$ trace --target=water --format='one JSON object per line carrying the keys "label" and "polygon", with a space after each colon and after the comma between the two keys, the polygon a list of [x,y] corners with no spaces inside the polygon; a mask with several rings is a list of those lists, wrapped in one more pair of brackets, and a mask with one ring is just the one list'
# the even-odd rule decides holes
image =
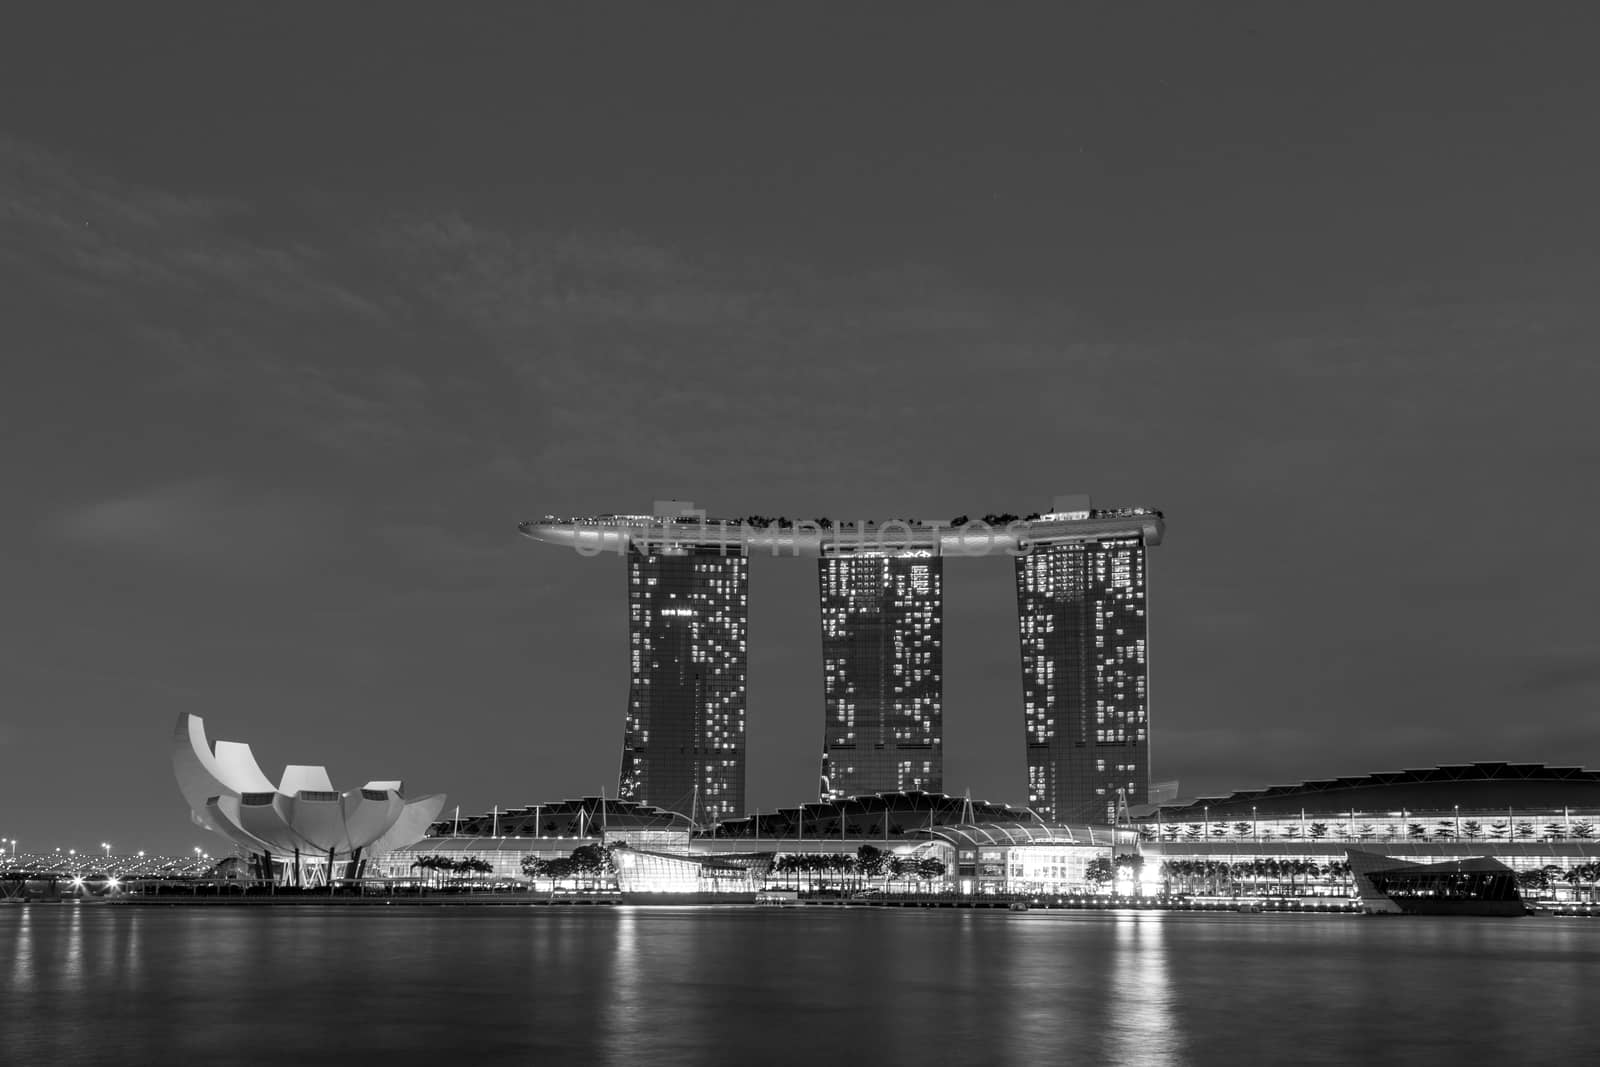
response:
{"label": "water", "polygon": [[0,906],[0,1064],[429,1064],[1041,1064],[1246,1064],[1550,1062],[1600,1050],[1600,1022],[1591,1022],[1592,984],[1600,979],[1600,922],[1537,917],[1512,920],[1267,915],[826,909],[170,907]]}

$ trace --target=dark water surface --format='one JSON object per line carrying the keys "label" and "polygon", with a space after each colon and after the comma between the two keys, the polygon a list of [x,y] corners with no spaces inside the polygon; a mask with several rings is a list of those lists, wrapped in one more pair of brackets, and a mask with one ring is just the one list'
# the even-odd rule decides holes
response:
{"label": "dark water surface", "polygon": [[1600,922],[1538,918],[1516,920],[843,909],[148,907],[32,905],[0,907],[0,1058],[5,1064],[515,1064],[1008,1063],[1238,1064],[1565,1062],[1600,1050]]}

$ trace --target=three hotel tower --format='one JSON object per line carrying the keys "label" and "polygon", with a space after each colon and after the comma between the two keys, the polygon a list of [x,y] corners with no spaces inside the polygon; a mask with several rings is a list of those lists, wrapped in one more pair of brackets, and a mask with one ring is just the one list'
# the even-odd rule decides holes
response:
{"label": "three hotel tower", "polygon": [[745,814],[745,744],[749,554],[817,556],[825,703],[821,793],[823,800],[874,792],[943,791],[943,571],[947,557],[1005,552],[1015,558],[1029,806],[1047,821],[1111,821],[1120,795],[1131,805],[1147,800],[1149,777],[1147,547],[1161,543],[1161,513],[1147,509],[1093,510],[1086,497],[1058,497],[1049,514],[926,523],[910,520],[835,525],[828,520],[708,519],[683,502],[658,502],[653,514],[539,520],[520,527],[529,538],[571,546],[583,555],[622,554],[627,564],[631,677],[618,796],[712,820]]}

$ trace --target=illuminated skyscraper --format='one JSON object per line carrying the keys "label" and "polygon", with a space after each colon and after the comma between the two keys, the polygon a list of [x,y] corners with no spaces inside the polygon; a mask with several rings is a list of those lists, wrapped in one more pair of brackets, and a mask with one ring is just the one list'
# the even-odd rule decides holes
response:
{"label": "illuminated skyscraper", "polygon": [[695,547],[658,548],[628,548],[631,681],[619,785],[620,798],[696,815],[701,822],[745,813],[745,778],[748,558]]}
{"label": "illuminated skyscraper", "polygon": [[927,552],[903,555],[866,553],[825,555],[818,561],[825,690],[825,735],[821,793],[825,798],[907,790],[942,791],[942,576],[942,557]]}
{"label": "illuminated skyscraper", "polygon": [[1120,788],[1131,806],[1146,802],[1149,785],[1149,746],[1145,539],[1138,536],[1114,536],[1103,539],[1041,546],[1016,561],[1030,807],[1048,820],[1113,821]]}
{"label": "illuminated skyscraper", "polygon": [[1024,686],[1029,805],[1053,820],[1104,822],[1115,816],[1119,790],[1131,806],[1150,799],[1145,552],[1165,535],[1162,512],[1148,508],[1090,509],[1087,497],[1058,497],[1049,514],[962,516],[947,522],[710,517],[686,501],[657,501],[652,513],[543,518],[519,525],[530,539],[570,548],[581,558],[615,553],[626,557],[629,576],[631,679],[619,792],[624,799],[698,815],[700,822],[744,813],[748,571],[750,554],[818,558],[825,688],[822,797],[943,788],[943,566],[946,556],[1015,555]]}

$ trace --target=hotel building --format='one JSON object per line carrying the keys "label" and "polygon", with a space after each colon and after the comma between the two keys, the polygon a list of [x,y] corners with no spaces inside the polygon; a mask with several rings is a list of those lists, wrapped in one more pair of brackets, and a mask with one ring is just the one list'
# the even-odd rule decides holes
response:
{"label": "hotel building", "polygon": [[[1112,536],[1105,539],[1045,546],[1015,560],[1030,806],[1046,819],[1114,821],[1119,799],[1133,805],[1145,803],[1149,792],[1148,641],[1144,540],[1137,536]],[[1084,500],[1083,517],[1091,515]]]}
{"label": "hotel building", "polygon": [[943,770],[942,685],[943,559],[926,552],[901,555],[857,553],[824,556],[818,563],[825,701],[825,730],[821,799],[912,790],[942,792]]}
{"label": "hotel building", "polygon": [[623,799],[692,814],[696,822],[744,812],[748,562],[751,553],[817,558],[824,674],[821,798],[918,790],[943,789],[943,568],[946,557],[1009,554],[1016,560],[1030,806],[1044,819],[1104,823],[1114,818],[1119,802],[1141,804],[1149,793],[1148,667],[1145,549],[1162,541],[1162,513],[1148,509],[1091,510],[1086,497],[1058,497],[1050,513],[945,522],[711,519],[685,502],[659,500],[652,514],[547,518],[521,524],[523,535],[591,556],[612,552],[627,559],[630,595],[631,684],[619,789]]}
{"label": "hotel building", "polygon": [[631,678],[618,788],[619,798],[716,820],[745,812],[745,762],[748,558],[691,547],[655,550],[633,546],[628,553]]}

